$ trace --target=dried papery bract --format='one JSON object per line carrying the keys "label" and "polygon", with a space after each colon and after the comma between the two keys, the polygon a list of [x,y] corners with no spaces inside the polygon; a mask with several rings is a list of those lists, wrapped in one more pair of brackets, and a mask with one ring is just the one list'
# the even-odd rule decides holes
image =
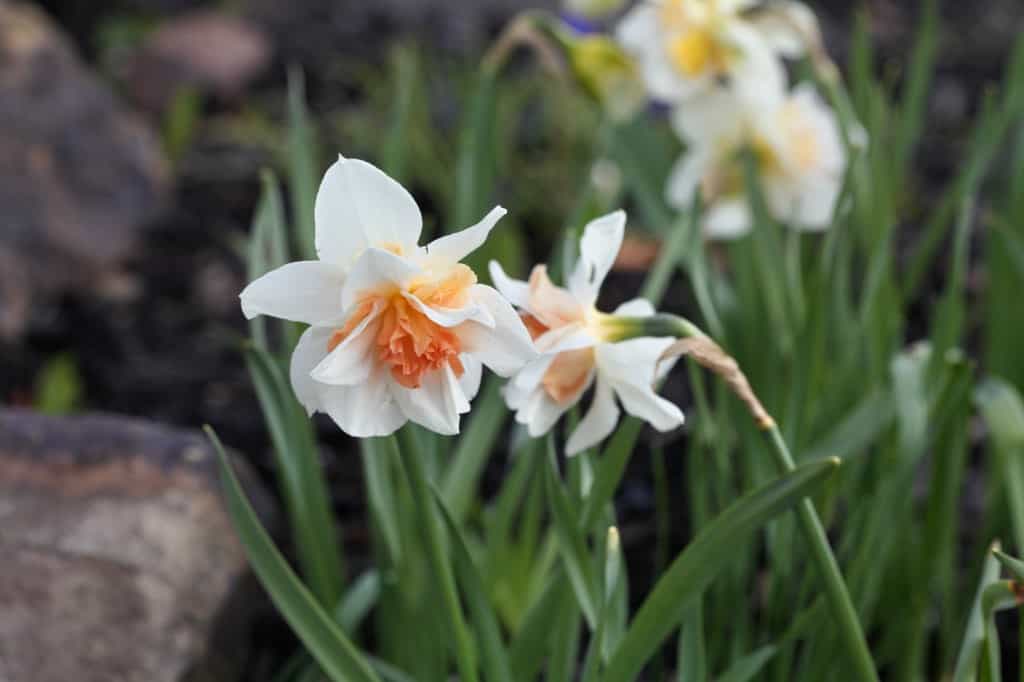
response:
{"label": "dried papery bract", "polygon": [[768,430],[774,426],[775,422],[757,397],[737,362],[708,336],[695,336],[681,339],[665,350],[659,360],[661,362],[684,356],[689,357],[724,380],[733,391],[743,402],[760,428]]}

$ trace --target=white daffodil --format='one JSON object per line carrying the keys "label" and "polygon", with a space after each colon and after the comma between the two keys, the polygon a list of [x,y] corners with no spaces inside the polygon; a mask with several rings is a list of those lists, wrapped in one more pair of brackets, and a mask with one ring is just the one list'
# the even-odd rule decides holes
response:
{"label": "white daffodil", "polygon": [[744,96],[756,101],[765,93],[781,91],[785,88],[785,73],[778,57],[793,55],[800,43],[782,20],[767,22],[755,18],[757,0],[645,0],[625,16],[617,31],[618,39],[638,60],[649,91],[654,98],[674,104],[718,88],[724,83]]}
{"label": "white daffodil", "polygon": [[495,289],[478,283],[474,272],[459,261],[483,244],[493,226],[506,212],[496,207],[477,225],[436,240],[424,247],[417,246],[423,221],[415,201],[400,184],[369,163],[341,158],[325,174],[315,201],[317,261],[292,262],[252,282],[240,295],[244,314],[249,318],[262,314],[309,324],[297,345],[291,361],[291,381],[297,397],[311,415],[315,410],[328,414],[346,433],[359,437],[388,435],[410,420],[441,434],[457,434],[461,415],[466,412],[481,383],[481,363],[502,376],[510,376],[537,355],[526,329],[511,305]]}
{"label": "white daffodil", "polygon": [[593,403],[567,442],[566,453],[574,455],[605,439],[616,426],[620,412],[616,397],[627,413],[645,420],[663,432],[683,424],[683,414],[676,405],[656,395],[654,384],[672,365],[657,362],[675,338],[623,338],[622,319],[646,318],[655,314],[652,304],[640,298],[623,304],[611,315],[598,312],[595,305],[600,287],[615,260],[623,240],[625,214],[620,211],[595,220],[587,225],[580,243],[580,257],[564,289],[551,283],[544,265],[536,265],[527,282],[510,279],[496,262],[489,264],[492,278],[499,291],[519,308],[541,356],[523,368],[505,387],[505,401],[534,438],[547,432],[569,408],[578,403],[591,384],[595,386]]}
{"label": "white daffodil", "polygon": [[801,84],[790,94],[756,110],[743,107],[732,93],[722,91],[673,112],[673,125],[689,147],[670,174],[666,195],[669,203],[682,210],[689,207],[698,187],[706,204],[704,227],[708,236],[716,238],[735,238],[748,232],[752,223],[741,152],[745,148],[753,150],[767,207],[773,217],[798,229],[821,230],[830,225],[846,166],[846,156],[835,115],[809,84]]}

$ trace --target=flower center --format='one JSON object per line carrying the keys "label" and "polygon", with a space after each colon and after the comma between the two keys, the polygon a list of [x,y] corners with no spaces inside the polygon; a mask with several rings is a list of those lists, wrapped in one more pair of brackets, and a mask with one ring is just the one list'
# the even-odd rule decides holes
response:
{"label": "flower center", "polygon": [[[395,381],[406,388],[419,388],[426,372],[450,366],[457,377],[463,376],[464,368],[459,357],[461,350],[460,340],[453,330],[435,323],[403,296],[397,288],[391,287],[385,290],[369,292],[361,298],[357,308],[344,325],[333,333],[328,342],[328,352],[332,351],[347,338],[358,325],[378,307],[380,312],[374,333],[374,340],[376,360],[388,366]],[[469,287],[476,283],[476,277],[472,270],[463,264],[457,264],[441,277],[426,277],[410,284],[406,290],[428,306],[446,308],[459,308],[465,306],[469,297]]]}
{"label": "flower center", "polygon": [[681,73],[691,78],[696,77],[710,70],[717,73],[725,70],[727,52],[708,28],[694,28],[670,39],[668,46],[668,52],[672,63]]}
{"label": "flower center", "polygon": [[546,393],[556,402],[562,404],[574,400],[584,388],[595,363],[593,347],[566,351],[559,353],[543,376],[541,383]]}
{"label": "flower center", "polygon": [[788,142],[792,149],[792,157],[795,161],[798,168],[804,172],[810,171],[818,165],[821,156],[819,142],[814,129],[807,120],[802,111],[791,103],[787,103],[781,112],[782,122],[788,134]]}

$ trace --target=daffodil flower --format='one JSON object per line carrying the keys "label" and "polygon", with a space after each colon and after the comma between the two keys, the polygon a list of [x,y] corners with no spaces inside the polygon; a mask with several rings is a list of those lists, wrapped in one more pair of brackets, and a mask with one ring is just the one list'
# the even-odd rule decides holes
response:
{"label": "daffodil flower", "polygon": [[506,211],[498,206],[473,227],[438,239],[423,247],[417,245],[423,221],[414,200],[400,184],[369,163],[341,158],[326,172],[316,198],[315,211],[317,260],[290,263],[252,282],[240,296],[245,317],[263,314],[310,325],[297,344],[291,360],[291,382],[299,400],[309,413],[326,412],[346,433],[359,437],[390,435],[409,420],[441,434],[457,434],[461,417],[480,387],[482,364],[507,377],[537,356],[531,340],[514,308],[495,289],[478,283],[474,272],[459,261],[484,243],[491,229]]}
{"label": "daffodil flower", "polygon": [[757,21],[750,14],[759,3],[755,0],[645,0],[624,17],[617,31],[618,40],[638,59],[648,89],[654,98],[672,104],[704,94],[726,83],[733,89],[756,100],[765,92],[782,91],[785,86],[785,74],[778,56],[791,56],[798,48],[798,41],[786,30],[787,22],[778,20],[771,22]]}
{"label": "daffodil flower", "polygon": [[672,337],[659,338],[638,336],[643,325],[633,323],[656,315],[653,306],[646,300],[636,299],[619,306],[612,315],[598,312],[595,306],[601,285],[615,260],[623,241],[625,214],[620,211],[597,219],[586,225],[580,244],[580,257],[564,289],[552,283],[543,264],[535,266],[527,282],[510,278],[495,261],[490,264],[491,277],[499,291],[519,309],[541,356],[523,368],[506,385],[504,395],[518,422],[526,425],[531,436],[537,437],[549,431],[562,415],[578,402],[592,384],[595,392],[590,408],[569,438],[565,451],[572,456],[600,442],[615,429],[620,413],[616,397],[627,413],[645,420],[663,432],[682,425],[684,417],[678,406],[656,395],[654,384],[670,367],[671,363],[658,363],[663,352],[675,341]]}
{"label": "daffodil flower", "polygon": [[801,84],[790,94],[755,110],[743,107],[732,93],[723,91],[678,109],[672,114],[675,130],[688,142],[688,148],[671,173],[666,192],[669,203],[680,209],[688,208],[698,187],[707,206],[704,219],[705,232],[712,238],[735,238],[748,232],[752,224],[741,151],[745,148],[752,150],[768,210],[775,218],[799,229],[820,230],[830,226],[846,166],[846,156],[835,115],[809,84]]}

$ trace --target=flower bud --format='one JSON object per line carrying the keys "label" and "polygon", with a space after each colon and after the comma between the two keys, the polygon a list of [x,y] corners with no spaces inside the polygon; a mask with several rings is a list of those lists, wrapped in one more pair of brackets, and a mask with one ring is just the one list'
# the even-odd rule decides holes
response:
{"label": "flower bud", "polygon": [[569,63],[575,76],[587,93],[603,106],[613,120],[624,121],[635,115],[646,103],[647,95],[636,64],[630,56],[611,38],[601,35],[570,37],[566,42]]}

